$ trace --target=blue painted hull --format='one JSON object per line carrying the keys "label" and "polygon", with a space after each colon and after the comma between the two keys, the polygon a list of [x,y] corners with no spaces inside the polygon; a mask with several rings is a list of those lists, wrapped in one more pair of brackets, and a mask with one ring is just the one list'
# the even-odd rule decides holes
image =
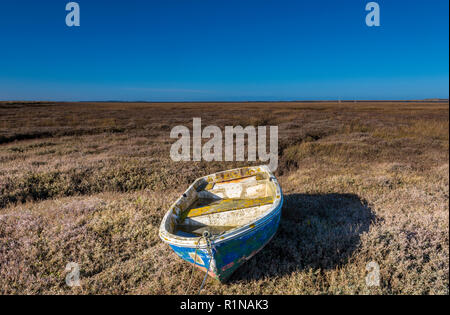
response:
{"label": "blue painted hull", "polygon": [[[170,245],[175,252],[183,259],[195,265],[205,271],[209,268],[209,274],[213,277],[223,282],[227,280],[238,267],[248,260],[266,245],[272,238],[275,234],[278,228],[281,215],[282,199],[278,206],[265,218],[264,218],[253,227],[246,230],[232,237],[222,240],[217,240],[212,242],[212,261],[206,249],[198,249],[196,254],[196,247],[186,247]],[[194,262],[194,257],[197,257],[196,262]]]}

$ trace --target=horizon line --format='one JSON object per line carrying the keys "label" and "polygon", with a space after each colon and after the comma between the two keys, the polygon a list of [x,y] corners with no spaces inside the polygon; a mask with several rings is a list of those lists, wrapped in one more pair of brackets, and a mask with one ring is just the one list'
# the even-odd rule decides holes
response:
{"label": "horizon line", "polygon": [[55,103],[278,103],[299,102],[311,103],[338,102],[336,103],[349,102],[449,102],[449,98],[425,98],[423,99],[372,99],[374,100],[366,99],[334,99],[316,100],[312,99],[308,100],[237,100],[233,101],[219,100],[186,101],[180,100],[163,100],[159,101],[141,100],[125,101],[127,100],[72,100],[74,101],[66,100],[44,100],[46,99],[38,100],[0,100],[1,103],[15,102],[18,103],[40,103],[44,102]]}

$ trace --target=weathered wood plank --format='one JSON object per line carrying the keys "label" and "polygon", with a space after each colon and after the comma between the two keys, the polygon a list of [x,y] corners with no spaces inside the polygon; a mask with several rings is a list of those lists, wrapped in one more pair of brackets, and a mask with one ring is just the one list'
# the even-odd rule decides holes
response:
{"label": "weathered wood plank", "polygon": [[194,217],[216,213],[236,210],[266,205],[274,202],[274,198],[270,196],[268,197],[259,198],[251,199],[224,199],[217,201],[215,201],[205,206],[195,207],[187,210],[184,217]]}

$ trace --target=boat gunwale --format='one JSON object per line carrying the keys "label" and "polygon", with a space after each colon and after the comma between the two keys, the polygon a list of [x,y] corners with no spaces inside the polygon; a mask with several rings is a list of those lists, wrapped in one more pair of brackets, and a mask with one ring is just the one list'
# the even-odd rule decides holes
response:
{"label": "boat gunwale", "polygon": [[[215,236],[211,239],[213,244],[217,244],[228,241],[235,238],[243,236],[257,229],[261,226],[271,221],[281,210],[284,199],[281,188],[277,179],[266,165],[251,167],[249,168],[260,168],[269,175],[269,180],[273,182],[276,188],[273,205],[261,215],[250,222],[246,224],[232,229],[223,234]],[[205,249],[207,245],[206,241],[201,236],[197,237],[183,237],[174,234],[166,230],[166,223],[175,206],[183,197],[183,195],[181,195],[168,210],[161,223],[159,235],[162,240],[170,245],[182,247]],[[223,172],[219,172],[196,179],[188,188],[184,193],[188,192],[190,189],[194,189],[194,186],[198,181]],[[231,172],[241,170],[241,168],[224,171],[227,172]]]}

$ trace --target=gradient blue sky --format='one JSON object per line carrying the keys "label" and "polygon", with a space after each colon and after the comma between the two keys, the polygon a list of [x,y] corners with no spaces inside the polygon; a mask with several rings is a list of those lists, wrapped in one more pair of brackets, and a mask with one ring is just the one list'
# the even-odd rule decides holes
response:
{"label": "gradient blue sky", "polygon": [[449,4],[447,0],[377,0],[381,8],[381,27],[367,28],[365,21],[367,0],[310,0],[306,1],[258,0],[163,0],[156,1],[79,0],[81,11],[81,27],[71,29],[65,25],[65,0],[0,0],[0,100],[109,100],[192,101],[221,100],[228,101],[251,100],[396,99],[449,98]]}

